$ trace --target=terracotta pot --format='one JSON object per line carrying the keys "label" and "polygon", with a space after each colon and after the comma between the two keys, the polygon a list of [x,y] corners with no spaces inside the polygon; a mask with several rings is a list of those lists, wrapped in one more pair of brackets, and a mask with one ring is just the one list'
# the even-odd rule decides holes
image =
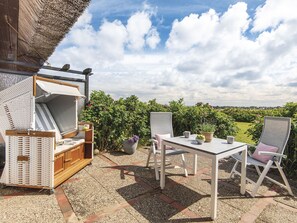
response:
{"label": "terracotta pot", "polygon": [[213,140],[213,134],[215,133],[211,132],[201,132],[201,134],[205,136],[205,142],[211,142],[212,138]]}

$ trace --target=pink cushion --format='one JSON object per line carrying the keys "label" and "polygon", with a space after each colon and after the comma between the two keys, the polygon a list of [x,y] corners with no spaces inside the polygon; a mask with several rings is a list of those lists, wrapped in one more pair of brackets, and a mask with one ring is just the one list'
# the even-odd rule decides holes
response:
{"label": "pink cushion", "polygon": [[[156,134],[155,136],[158,143],[157,144],[157,148],[160,149],[161,149],[161,143],[162,139],[169,138],[172,136],[168,133],[169,134]],[[166,146],[166,149],[170,149],[172,147]]]}
{"label": "pink cushion", "polygon": [[278,151],[278,148],[273,146],[267,145],[263,143],[260,142],[256,148],[255,152],[252,154],[252,158],[253,158],[261,162],[266,163],[272,158],[272,155],[263,155],[265,154],[260,155],[259,152],[259,151],[276,152]]}

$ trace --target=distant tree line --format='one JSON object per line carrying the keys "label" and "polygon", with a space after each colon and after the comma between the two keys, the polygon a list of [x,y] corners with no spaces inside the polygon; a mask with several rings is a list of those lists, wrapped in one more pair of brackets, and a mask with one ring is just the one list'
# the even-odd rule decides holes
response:
{"label": "distant tree line", "polygon": [[228,107],[224,108],[218,107],[214,107],[218,110],[232,117],[235,121],[242,122],[251,122],[255,121],[258,117],[269,116],[281,116],[283,112],[284,107],[273,107],[269,108],[265,107],[257,107],[259,108],[253,107],[248,107],[250,108],[242,107]]}

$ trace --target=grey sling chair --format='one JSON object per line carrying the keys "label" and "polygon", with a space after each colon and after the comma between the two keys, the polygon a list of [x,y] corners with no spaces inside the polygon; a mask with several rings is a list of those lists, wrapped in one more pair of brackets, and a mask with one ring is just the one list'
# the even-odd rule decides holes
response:
{"label": "grey sling chair", "polygon": [[[159,148],[160,138],[161,137],[166,138],[173,137],[172,117],[172,113],[170,112],[151,112],[150,115],[151,140],[151,145],[150,150],[148,156],[146,167],[148,167],[150,162],[151,154],[153,154],[154,164],[155,174],[156,180],[159,180],[159,172],[160,166],[158,163],[158,155],[160,156],[161,152],[161,148]],[[166,156],[181,155],[182,161],[182,168],[184,169],[184,173],[186,177],[188,176],[188,172],[187,172],[184,154],[184,153],[188,153],[182,150],[179,150],[172,148],[165,150],[166,154]],[[158,142],[157,137],[159,137],[159,141]]]}
{"label": "grey sling chair", "polygon": [[[250,196],[254,197],[259,187],[264,179],[265,178],[278,185],[284,188],[293,196],[292,190],[284,173],[282,169],[281,164],[282,158],[287,158],[283,153],[285,148],[290,134],[291,126],[291,119],[286,117],[264,117],[264,124],[258,146],[256,150],[253,155],[248,150],[247,165],[254,165],[259,176],[257,182],[252,181],[251,179],[247,178],[247,181],[254,184],[254,187]],[[267,176],[266,176],[270,168],[277,168],[285,184],[285,185]],[[231,157],[237,160],[231,172],[230,178],[235,174],[241,175],[236,169],[237,165],[241,162],[241,155],[236,154]],[[261,172],[259,167],[264,167],[263,171]],[[263,158],[265,158],[267,162],[263,162]],[[260,148],[264,148],[263,150]],[[274,150],[274,152],[270,151]]]}

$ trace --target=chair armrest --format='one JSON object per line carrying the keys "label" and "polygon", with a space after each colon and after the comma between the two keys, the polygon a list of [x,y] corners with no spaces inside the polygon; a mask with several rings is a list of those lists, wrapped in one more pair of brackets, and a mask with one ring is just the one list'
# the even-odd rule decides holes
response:
{"label": "chair armrest", "polygon": [[261,155],[270,155],[280,157],[287,158],[287,156],[279,153],[270,152],[266,151],[259,151],[258,154]]}
{"label": "chair armrest", "polygon": [[149,142],[154,143],[156,143],[157,145],[158,141],[154,139],[149,139]]}

